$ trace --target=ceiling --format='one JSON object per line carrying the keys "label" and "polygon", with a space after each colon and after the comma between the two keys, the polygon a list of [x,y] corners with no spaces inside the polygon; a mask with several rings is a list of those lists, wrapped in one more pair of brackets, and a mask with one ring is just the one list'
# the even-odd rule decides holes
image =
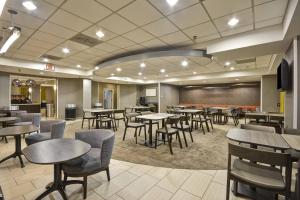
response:
{"label": "ceiling", "polygon": [[[43,62],[43,55],[57,56],[61,60],[50,60],[50,62],[57,65],[75,68],[79,65],[86,70],[92,69],[100,62],[113,56],[139,50],[147,51],[154,48],[186,46],[204,43],[212,40],[229,37],[242,33],[281,24],[285,15],[288,0],[228,0],[224,1],[216,0],[179,0],[175,6],[171,7],[163,0],[46,0],[32,1],[37,5],[37,9],[33,11],[26,10],[22,5],[22,0],[8,0],[0,20],[0,25],[6,28],[10,22],[10,17],[6,11],[8,9],[18,10],[18,15],[14,17],[14,23],[22,29],[22,35],[14,44],[4,56],[10,58],[15,58],[39,62]],[[167,57],[163,58],[155,58],[143,61],[148,65],[143,71],[139,66],[141,60],[123,63],[117,66],[111,66],[96,71],[95,75],[103,77],[109,76],[113,73],[117,75],[135,78],[140,78],[137,72],[142,72],[147,79],[158,78],[163,78],[167,73],[169,77],[184,76],[205,73],[211,73],[230,70],[230,67],[224,67],[224,60],[220,61],[216,58],[212,61],[206,58],[188,57]],[[273,55],[257,56],[255,62],[243,64],[236,64],[236,60],[230,60],[231,65],[237,70],[246,70],[256,68],[268,68]],[[83,45],[70,39],[80,33],[97,40],[98,44],[94,46]],[[240,22],[234,27],[229,27],[226,22],[233,17],[239,18]],[[187,60],[189,64],[184,70],[180,64],[181,60]],[[95,33],[100,30],[106,35],[100,39]],[[70,48],[70,53],[66,54],[62,52],[62,48]],[[118,74],[115,70],[120,66],[123,70]],[[166,69],[166,73],[162,74],[158,71],[162,68]]]}

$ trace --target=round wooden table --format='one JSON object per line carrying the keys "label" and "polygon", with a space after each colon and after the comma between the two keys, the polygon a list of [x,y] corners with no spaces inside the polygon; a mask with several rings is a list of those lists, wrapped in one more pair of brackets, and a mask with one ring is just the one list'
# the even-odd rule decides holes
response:
{"label": "round wooden table", "polygon": [[64,191],[64,185],[61,179],[61,164],[68,161],[81,156],[89,152],[92,147],[88,144],[79,140],[71,139],[53,139],[41,142],[29,146],[23,149],[23,153],[29,162],[37,164],[45,165],[54,164],[54,179],[52,184],[47,188],[45,192],[40,195],[35,199],[40,200],[56,190],[61,194],[62,198],[66,200],[67,197]]}
{"label": "round wooden table", "polygon": [[1,129],[0,130],[0,137],[13,136],[15,140],[15,152],[12,154],[1,160],[0,163],[1,163],[11,158],[15,158],[18,157],[22,168],[24,167],[24,164],[21,155],[22,155],[21,146],[21,135],[38,131],[39,129],[39,128],[33,125],[27,125],[23,126],[14,126]]}
{"label": "round wooden table", "polygon": [[[12,122],[17,120],[19,118],[15,117],[1,117],[0,119],[0,123],[1,123],[3,128],[5,128],[6,127],[8,122]],[[5,140],[6,143],[8,143],[6,136],[3,136],[1,140],[0,141]]]}

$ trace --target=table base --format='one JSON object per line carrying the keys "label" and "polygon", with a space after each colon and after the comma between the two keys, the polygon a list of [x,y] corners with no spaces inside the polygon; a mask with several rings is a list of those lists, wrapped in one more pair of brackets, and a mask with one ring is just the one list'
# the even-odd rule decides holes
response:
{"label": "table base", "polygon": [[15,152],[12,154],[2,159],[0,162],[1,163],[11,158],[15,158],[18,157],[22,168],[25,167],[21,156],[22,156],[21,145],[21,137],[22,136],[18,135],[13,137],[15,137]]}
{"label": "table base", "polygon": [[[141,143],[138,144],[151,148],[155,148],[155,141],[149,142],[151,141],[146,140],[148,141],[145,141]],[[157,142],[157,146],[160,146],[162,143],[163,142]]]}
{"label": "table base", "polygon": [[[272,192],[258,188],[253,188],[248,185],[240,183],[238,183],[237,195],[235,196],[239,196],[246,197],[251,199],[262,200],[271,199],[275,199],[275,194],[276,193]],[[233,184],[232,191],[234,194],[235,188]]]}
{"label": "table base", "polygon": [[66,194],[64,190],[64,185],[61,179],[61,168],[60,164],[54,164],[54,179],[53,183],[48,184],[46,187],[46,191],[44,192],[35,199],[38,200],[42,200],[42,199],[50,194],[55,191],[58,191],[62,197],[62,199],[66,200],[68,199]]}
{"label": "table base", "polygon": [[2,137],[0,141],[5,141],[3,142],[8,143],[7,137],[5,136],[3,137]]}

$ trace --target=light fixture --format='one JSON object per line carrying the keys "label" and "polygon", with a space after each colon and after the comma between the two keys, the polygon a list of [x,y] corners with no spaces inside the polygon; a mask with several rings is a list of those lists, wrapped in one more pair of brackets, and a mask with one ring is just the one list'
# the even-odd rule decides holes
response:
{"label": "light fixture", "polygon": [[185,60],[181,62],[181,64],[183,67],[187,67],[188,66],[188,62]]}
{"label": "light fixture", "polygon": [[3,46],[1,47],[0,54],[2,54],[6,52],[7,52],[7,51],[10,47],[20,36],[21,32],[21,28],[17,27],[11,27],[11,30],[10,35],[6,41],[5,41]]}
{"label": "light fixture", "polygon": [[76,65],[77,68],[81,68],[81,65],[79,64]]}
{"label": "light fixture", "polygon": [[36,6],[32,1],[25,1],[21,4],[28,10],[31,11],[36,10],[37,7]]}
{"label": "light fixture", "polygon": [[30,93],[32,93],[32,88],[30,86],[28,89],[29,94]]}
{"label": "light fixture", "polygon": [[226,63],[225,61],[225,65],[228,66],[231,64],[228,60]]}
{"label": "light fixture", "polygon": [[138,73],[139,77],[140,76],[144,74],[141,72]]}
{"label": "light fixture", "polygon": [[93,69],[98,70],[99,70],[99,67],[97,66]]}
{"label": "light fixture", "polygon": [[109,74],[112,76],[116,75],[112,73],[113,74]]}
{"label": "light fixture", "polygon": [[62,52],[66,54],[70,53],[70,49],[69,49],[65,47],[66,48],[62,48]]}
{"label": "light fixture", "polygon": [[168,73],[167,75],[166,73],[165,77],[169,77]]}
{"label": "light fixture", "polygon": [[197,72],[193,72],[194,75],[198,73]]}
{"label": "light fixture", "polygon": [[0,0],[0,17],[2,14],[2,12],[6,2],[6,0]]}
{"label": "light fixture", "polygon": [[146,66],[146,65],[143,61],[140,65],[141,68],[145,68]]}
{"label": "light fixture", "polygon": [[238,19],[234,17],[232,18],[228,21],[228,25],[232,27],[238,24],[239,23],[239,19]]}
{"label": "light fixture", "polygon": [[44,63],[45,62],[49,62],[49,59],[47,58],[43,58]]}
{"label": "light fixture", "polygon": [[145,77],[143,77],[143,79],[148,79]]}
{"label": "light fixture", "polygon": [[235,68],[234,67],[230,67],[230,70],[234,70]]}
{"label": "light fixture", "polygon": [[19,87],[21,87],[22,84],[20,80],[18,79],[13,79],[12,82],[12,86]]}
{"label": "light fixture", "polygon": [[123,71],[122,70],[122,69],[118,67],[118,68],[115,69],[119,72]]}
{"label": "light fixture", "polygon": [[160,71],[161,73],[165,73],[166,70],[165,69],[161,69]]}
{"label": "light fixture", "polygon": [[100,30],[96,32],[96,35],[100,38],[102,38],[106,35],[101,31]]}
{"label": "light fixture", "polygon": [[167,3],[171,6],[175,6],[177,4],[178,0],[166,0]]}

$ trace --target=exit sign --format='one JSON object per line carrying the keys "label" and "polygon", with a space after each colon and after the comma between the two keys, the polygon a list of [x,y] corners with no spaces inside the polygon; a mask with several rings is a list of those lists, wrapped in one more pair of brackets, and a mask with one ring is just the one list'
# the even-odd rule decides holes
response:
{"label": "exit sign", "polygon": [[45,70],[50,71],[55,71],[55,66],[53,64],[49,63],[48,62],[45,66]]}

